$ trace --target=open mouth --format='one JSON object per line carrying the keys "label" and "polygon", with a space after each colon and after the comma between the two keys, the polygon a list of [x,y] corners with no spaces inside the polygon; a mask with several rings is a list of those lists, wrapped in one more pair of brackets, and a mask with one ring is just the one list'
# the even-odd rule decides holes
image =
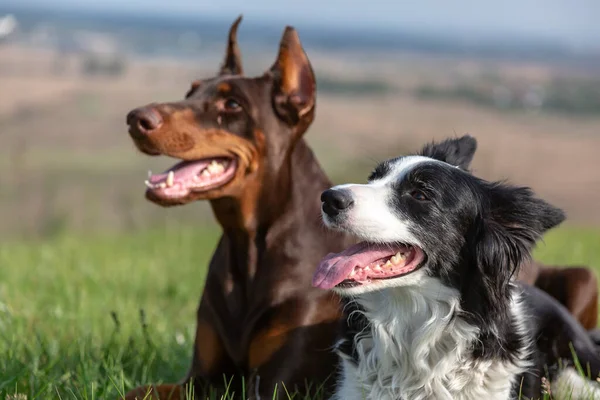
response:
{"label": "open mouth", "polygon": [[378,280],[396,278],[407,275],[419,269],[425,259],[425,254],[419,247],[403,244],[374,244],[366,242],[361,242],[337,254],[330,254],[322,260],[313,277],[313,286],[324,289],[331,289],[335,287],[350,287],[369,284]]}
{"label": "open mouth", "polygon": [[150,171],[145,183],[149,191],[156,197],[167,199],[178,199],[186,196],[192,192],[203,192],[221,187],[226,184],[234,177],[237,167],[236,159],[224,157],[218,157],[192,161],[183,161],[177,164],[162,174],[153,175]]}

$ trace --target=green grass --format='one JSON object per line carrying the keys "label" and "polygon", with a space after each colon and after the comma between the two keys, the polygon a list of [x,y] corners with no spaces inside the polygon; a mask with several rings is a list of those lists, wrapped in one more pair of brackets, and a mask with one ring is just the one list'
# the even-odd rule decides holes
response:
{"label": "green grass", "polygon": [[140,383],[178,380],[184,375],[189,365],[193,340],[196,308],[203,287],[205,268],[216,243],[218,231],[206,229],[170,229],[127,236],[82,237],[64,236],[49,241],[5,243],[0,247],[0,399],[7,393],[26,393],[30,399],[65,398],[89,399],[115,398],[123,387],[129,389]]}
{"label": "green grass", "polygon": [[[132,235],[79,237],[66,235],[40,242],[4,242],[0,248],[0,399],[8,394],[23,393],[30,399],[111,399],[139,384],[177,381],[184,375],[189,365],[194,334],[195,310],[203,287],[205,267],[216,243],[218,232],[211,226],[203,228],[169,228]],[[600,231],[571,228],[562,228],[547,235],[545,243],[536,250],[536,258],[545,262],[568,263],[581,263],[600,268]]]}
{"label": "green grass", "polygon": [[544,237],[544,241],[540,243],[534,252],[534,256],[537,260],[548,263],[553,263],[567,265],[575,265],[573,264],[587,265],[595,269],[595,271],[600,275],[600,230],[591,228],[562,227],[551,231]]}

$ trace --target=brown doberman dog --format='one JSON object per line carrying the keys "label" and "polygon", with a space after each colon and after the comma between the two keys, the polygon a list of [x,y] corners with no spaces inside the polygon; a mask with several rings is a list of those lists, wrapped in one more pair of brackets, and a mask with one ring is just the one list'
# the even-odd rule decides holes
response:
{"label": "brown doberman dog", "polygon": [[581,266],[562,267],[554,266],[547,266],[534,261],[522,268],[518,278],[522,281],[539,288],[550,294],[568,309],[588,332],[594,330],[596,344],[600,339],[600,333],[597,329],[598,321],[598,287],[596,275],[591,269]]}
{"label": "brown doberman dog", "polygon": [[[319,194],[331,184],[302,137],[315,115],[315,79],[312,68],[294,29],[288,26],[283,34],[277,59],[267,73],[255,78],[244,77],[236,36],[239,19],[231,27],[226,57],[218,77],[194,82],[184,101],[165,104],[153,104],[131,111],[127,118],[131,136],[139,150],[148,155],[166,155],[183,160],[165,174],[149,177],[146,197],[157,204],[171,206],[208,198],[223,232],[209,266],[205,287],[197,315],[197,330],[192,364],[186,380],[193,379],[197,397],[205,396],[207,383],[217,390],[223,389],[224,380],[235,375],[229,392],[241,393],[238,383],[245,379],[248,397],[273,397],[275,383],[283,394],[282,381],[289,391],[304,390],[307,384],[312,384],[311,392],[331,373],[337,358],[331,350],[341,315],[338,300],[325,291],[311,288],[312,274],[321,257],[331,251],[340,251],[349,244],[339,235],[325,233],[319,217],[320,203]],[[180,397],[181,387],[165,385],[154,389],[163,399]],[[146,387],[128,394],[127,399],[143,398]]]}
{"label": "brown doberman dog", "polygon": [[[248,398],[273,398],[274,390],[284,394],[283,382],[288,392],[314,393],[320,385],[326,394],[332,387],[337,359],[332,350],[341,320],[340,300],[330,293],[312,288],[311,279],[317,264],[326,253],[340,251],[352,243],[338,233],[326,232],[319,218],[321,192],[332,185],[302,137],[315,116],[316,86],[314,73],[295,30],[287,26],[281,39],[278,57],[272,67],[260,77],[245,77],[235,37],[241,17],[231,26],[225,60],[217,77],[193,82],[185,100],[162,104],[151,104],[131,111],[127,118],[131,137],[139,151],[152,156],[165,155],[183,160],[164,174],[151,176],[147,182],[146,198],[164,207],[208,199],[223,232],[209,266],[205,287],[197,314],[197,328],[192,364],[187,376],[180,384],[140,387],[127,394],[126,399],[142,398],[150,391],[158,399],[183,399],[185,383],[192,381],[197,398],[205,398],[209,386],[218,394],[224,392],[224,383],[234,377],[228,392],[242,393],[242,377],[246,383],[245,392]],[[596,293],[579,291],[578,280],[571,281],[570,269],[559,272],[533,264],[526,279],[535,283],[538,276],[546,276],[551,283],[545,286],[550,292],[558,291],[564,303],[577,299],[571,309],[592,326],[596,324]],[[583,268],[581,275],[586,283],[594,282]]]}

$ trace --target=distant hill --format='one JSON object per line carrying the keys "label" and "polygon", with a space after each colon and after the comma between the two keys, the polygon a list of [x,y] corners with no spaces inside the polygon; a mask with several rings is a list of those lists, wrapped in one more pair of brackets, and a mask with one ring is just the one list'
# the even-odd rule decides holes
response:
{"label": "distant hill", "polygon": [[[190,46],[196,45],[202,48],[221,48],[229,25],[236,16],[228,20],[186,15],[153,15],[101,12],[69,11],[44,8],[33,9],[17,6],[0,5],[0,15],[11,13],[16,16],[22,33],[31,32],[42,24],[53,27],[57,35],[68,38],[74,30],[89,30],[109,33],[118,38],[118,42],[129,52],[150,55],[157,52],[178,54],[179,49],[173,44],[181,42],[182,38],[192,38]],[[299,26],[305,47],[330,52],[334,51],[366,53],[388,51],[392,52],[407,51],[419,53],[470,56],[498,59],[532,60],[549,62],[570,60],[580,63],[598,63],[600,55],[576,53],[567,47],[551,41],[518,39],[514,38],[471,38],[467,41],[449,33],[445,35],[429,35],[397,30],[390,31],[340,29],[320,26]],[[252,46],[273,46],[279,38],[283,27],[267,23],[260,23],[249,19],[243,23],[241,39],[245,47]]]}

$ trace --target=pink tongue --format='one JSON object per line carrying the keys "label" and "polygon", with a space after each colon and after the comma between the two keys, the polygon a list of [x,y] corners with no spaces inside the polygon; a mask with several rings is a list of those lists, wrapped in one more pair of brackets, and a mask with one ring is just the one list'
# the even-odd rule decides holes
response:
{"label": "pink tongue", "polygon": [[173,171],[175,181],[183,181],[187,180],[192,179],[196,176],[205,168],[210,164],[211,160],[202,160],[198,161],[184,161],[177,164],[165,172],[161,174],[153,175],[149,178],[149,182],[153,184],[162,183],[160,182],[166,181],[169,171]]}
{"label": "pink tongue", "polygon": [[333,253],[328,254],[320,263],[313,277],[312,283],[314,287],[325,289],[331,289],[346,279],[355,267],[363,267],[370,264],[375,261],[394,255],[395,251],[388,246],[384,245],[377,245],[365,242],[361,242],[337,254]]}

